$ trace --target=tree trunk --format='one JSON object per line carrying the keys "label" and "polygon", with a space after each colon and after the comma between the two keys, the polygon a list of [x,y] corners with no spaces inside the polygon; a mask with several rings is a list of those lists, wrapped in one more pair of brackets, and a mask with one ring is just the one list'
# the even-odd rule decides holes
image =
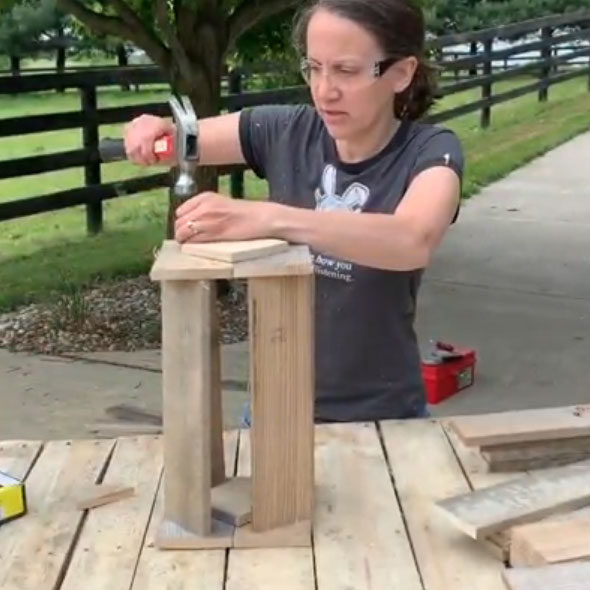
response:
{"label": "tree trunk", "polygon": [[20,74],[20,56],[18,56],[12,55],[11,57],[10,55],[11,72],[12,76],[19,76]]}

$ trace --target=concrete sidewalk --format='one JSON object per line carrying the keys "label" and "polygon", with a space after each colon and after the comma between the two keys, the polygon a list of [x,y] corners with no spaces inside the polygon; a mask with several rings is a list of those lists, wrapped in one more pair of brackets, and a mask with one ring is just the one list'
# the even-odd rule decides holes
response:
{"label": "concrete sidewalk", "polygon": [[[436,416],[590,402],[590,380],[587,372],[590,365],[590,168],[586,163],[590,150],[590,132],[552,151],[487,188],[465,204],[458,222],[451,230],[426,275],[420,296],[417,331],[424,346],[431,337],[475,348],[478,355],[476,384],[431,409]],[[161,387],[159,352],[91,354],[83,360],[61,359],[15,355],[0,350],[0,438],[86,436],[85,423],[104,419],[104,407],[124,402],[155,410],[160,408]],[[236,425],[242,404],[247,398],[243,385],[247,382],[248,352],[244,343],[223,348],[225,425]]]}

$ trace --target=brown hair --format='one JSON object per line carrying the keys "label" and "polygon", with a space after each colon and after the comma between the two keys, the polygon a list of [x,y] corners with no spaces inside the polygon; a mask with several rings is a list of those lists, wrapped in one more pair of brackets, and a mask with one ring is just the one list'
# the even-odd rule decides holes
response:
{"label": "brown hair", "polygon": [[421,9],[411,0],[314,0],[312,4],[306,8],[298,15],[294,30],[294,42],[300,52],[305,55],[307,30],[310,19],[318,9],[323,9],[355,22],[372,34],[380,45],[386,57],[401,58],[412,56],[418,58],[418,65],[412,81],[402,93],[396,94],[394,102],[394,113],[399,118],[417,119],[425,114],[434,102],[436,94],[435,69],[426,62],[424,54],[425,25]]}

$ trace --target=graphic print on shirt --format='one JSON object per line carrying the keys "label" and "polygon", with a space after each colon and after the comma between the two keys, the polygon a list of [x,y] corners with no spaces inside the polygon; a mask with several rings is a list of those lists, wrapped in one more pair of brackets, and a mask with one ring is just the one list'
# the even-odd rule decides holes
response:
{"label": "graphic print on shirt", "polygon": [[[315,190],[316,210],[323,211],[341,211],[360,212],[370,196],[370,189],[363,184],[355,182],[346,188],[340,195],[337,191],[337,169],[329,163],[324,169],[320,186]],[[332,278],[352,283],[352,263],[317,254],[314,258],[316,273]]]}

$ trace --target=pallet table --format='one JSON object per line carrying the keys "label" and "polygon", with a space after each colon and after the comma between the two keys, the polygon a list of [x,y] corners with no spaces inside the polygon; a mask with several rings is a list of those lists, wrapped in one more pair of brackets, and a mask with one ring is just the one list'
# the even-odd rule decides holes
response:
{"label": "pallet table", "polygon": [[[432,418],[364,424],[321,425],[315,426],[315,495],[312,547],[190,550],[162,550],[154,545],[164,512],[163,460],[164,452],[162,437],[147,436],[97,440],[0,442],[0,469],[26,479],[30,513],[0,528],[0,586],[3,590],[100,589],[160,590],[164,589],[237,590],[337,590],[350,587],[356,590],[396,589],[413,590],[506,590],[502,580],[503,564],[488,549],[450,526],[433,508],[433,502],[467,490],[497,483],[505,474],[485,473],[485,462],[472,450],[462,446],[441,422]],[[251,431],[225,431],[224,454],[227,477],[251,475]],[[134,487],[135,495],[88,511],[79,511],[76,500],[79,490],[94,482]]]}

